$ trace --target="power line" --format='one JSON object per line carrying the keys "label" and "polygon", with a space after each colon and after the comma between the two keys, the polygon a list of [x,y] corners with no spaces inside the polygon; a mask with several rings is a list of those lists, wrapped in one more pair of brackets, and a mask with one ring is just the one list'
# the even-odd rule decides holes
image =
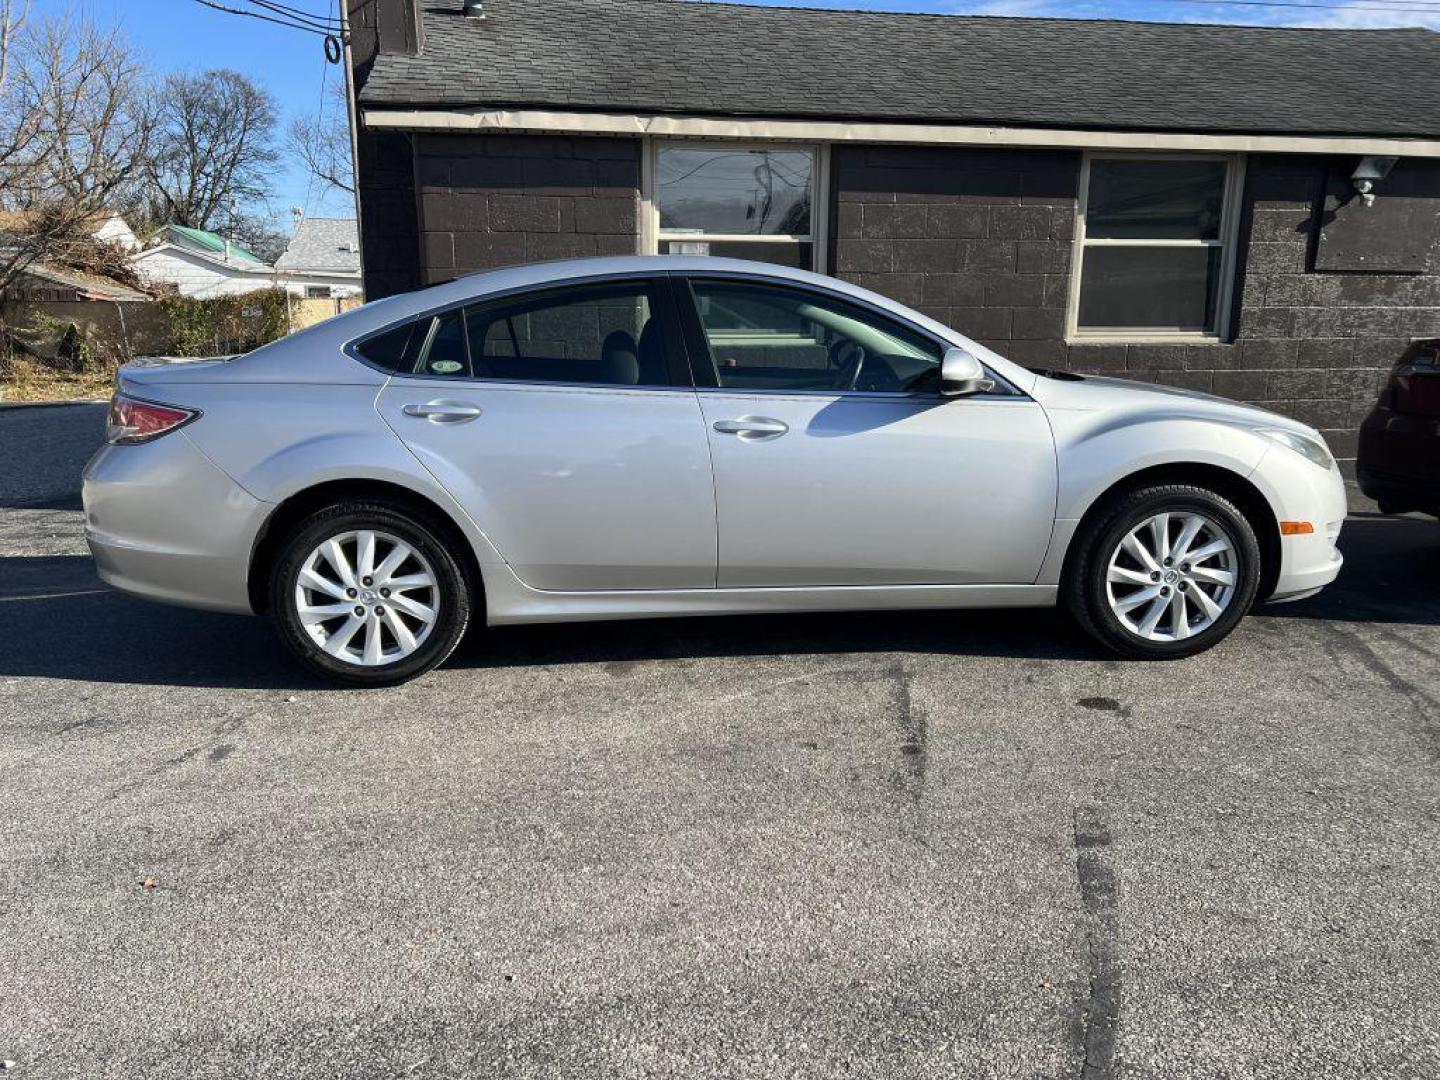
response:
{"label": "power line", "polygon": [[251,4],[279,15],[329,33],[339,30],[339,20],[294,8],[267,0],[247,0]]}
{"label": "power line", "polygon": [[[329,65],[328,58],[322,67],[315,133],[317,138],[324,138],[325,113],[328,85]],[[308,217],[310,213],[311,204],[315,194],[315,188],[317,177],[313,168],[307,180],[305,198],[303,206],[303,216]]]}
{"label": "power line", "polygon": [[335,37],[335,32],[257,12],[230,7],[217,3],[212,0],[194,0],[199,4],[217,11],[256,19],[289,28],[316,34],[322,37]]}

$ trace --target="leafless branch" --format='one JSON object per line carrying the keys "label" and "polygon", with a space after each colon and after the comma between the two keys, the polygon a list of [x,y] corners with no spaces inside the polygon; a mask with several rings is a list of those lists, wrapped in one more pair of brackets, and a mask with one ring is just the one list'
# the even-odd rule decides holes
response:
{"label": "leafless branch", "polygon": [[132,48],[117,29],[103,29],[89,19],[67,13],[24,24],[10,40],[6,81],[0,85],[0,209],[8,213],[0,241],[0,292],[36,260],[64,260],[71,247],[93,244],[87,224],[130,184],[149,155],[151,136],[150,120],[139,103],[143,69]]}
{"label": "leafless branch", "polygon": [[287,133],[286,147],[290,154],[303,163],[309,173],[330,188],[354,194],[354,182],[351,158],[351,145],[344,85],[336,86],[321,115],[300,117],[293,120]]}

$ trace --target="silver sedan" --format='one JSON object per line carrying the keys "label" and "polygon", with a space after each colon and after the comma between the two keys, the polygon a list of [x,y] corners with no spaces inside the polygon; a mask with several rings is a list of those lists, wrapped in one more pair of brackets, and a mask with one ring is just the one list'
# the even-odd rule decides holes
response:
{"label": "silver sedan", "polygon": [[413,677],[444,661],[473,620],[497,624],[731,613],[1063,605],[1101,646],[1130,658],[1186,657],[1223,639],[1256,601],[1300,598],[1334,580],[1342,561],[1335,544],[1347,508],[1341,475],[1317,431],[1275,414],[1196,393],[1019,366],[917,312],[854,285],[788,268],[702,257],[628,257],[511,268],[376,302],[238,358],[138,362],[121,369],[105,445],[85,470],[86,535],[103,579],[153,600],[233,612],[267,613],[301,661],[341,683],[381,686]]}

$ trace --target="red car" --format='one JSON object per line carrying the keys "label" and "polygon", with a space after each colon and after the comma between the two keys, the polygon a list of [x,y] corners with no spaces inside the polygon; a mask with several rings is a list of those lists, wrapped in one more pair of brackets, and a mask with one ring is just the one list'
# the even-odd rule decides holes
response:
{"label": "red car", "polygon": [[1375,408],[1361,426],[1357,462],[1358,482],[1363,492],[1378,503],[1382,513],[1420,511],[1440,516],[1440,339],[1415,342],[1397,365]]}

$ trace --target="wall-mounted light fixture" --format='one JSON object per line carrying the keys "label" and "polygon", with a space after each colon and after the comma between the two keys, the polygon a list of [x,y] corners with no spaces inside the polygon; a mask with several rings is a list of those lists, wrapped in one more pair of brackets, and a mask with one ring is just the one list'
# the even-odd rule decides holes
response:
{"label": "wall-mounted light fixture", "polygon": [[1360,195],[1363,205],[1367,207],[1372,206],[1375,200],[1374,187],[1377,182],[1383,180],[1390,172],[1398,159],[1395,157],[1367,156],[1362,158],[1351,175],[1351,181],[1355,191]]}
{"label": "wall-mounted light fixture", "polygon": [[485,18],[483,0],[464,0],[463,11],[465,16],[473,18]]}

